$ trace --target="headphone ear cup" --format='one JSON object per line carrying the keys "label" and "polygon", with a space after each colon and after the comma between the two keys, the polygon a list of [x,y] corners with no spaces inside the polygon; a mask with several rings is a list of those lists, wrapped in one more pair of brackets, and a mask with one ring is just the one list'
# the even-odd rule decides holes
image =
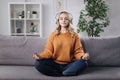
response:
{"label": "headphone ear cup", "polygon": [[56,25],[58,22],[58,17],[60,13],[57,13],[55,17],[56,21]]}
{"label": "headphone ear cup", "polygon": [[71,13],[69,13],[70,21],[71,25],[72,24],[74,23],[71,21],[73,21],[73,17]]}
{"label": "headphone ear cup", "polygon": [[73,24],[72,19],[70,21],[71,24]]}
{"label": "headphone ear cup", "polygon": [[58,24],[58,20],[56,20],[56,24]]}

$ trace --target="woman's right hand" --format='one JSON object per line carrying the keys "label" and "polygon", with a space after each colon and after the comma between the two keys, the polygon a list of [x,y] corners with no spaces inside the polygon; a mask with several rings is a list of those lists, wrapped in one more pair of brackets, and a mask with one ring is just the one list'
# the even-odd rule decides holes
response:
{"label": "woman's right hand", "polygon": [[37,60],[38,58],[39,60],[39,56],[38,55],[34,53],[33,56],[33,58]]}
{"label": "woman's right hand", "polygon": [[89,53],[85,53],[82,57],[83,60],[88,60],[90,58]]}

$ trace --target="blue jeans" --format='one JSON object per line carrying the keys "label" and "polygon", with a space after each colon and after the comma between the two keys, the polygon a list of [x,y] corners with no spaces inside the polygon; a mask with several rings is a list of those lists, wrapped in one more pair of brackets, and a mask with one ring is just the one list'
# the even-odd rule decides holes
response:
{"label": "blue jeans", "polygon": [[81,72],[87,68],[87,62],[83,60],[80,60],[72,62],[68,64],[60,64],[56,63],[51,59],[46,59],[44,60],[36,60],[35,64],[35,68],[40,72],[46,75],[51,76],[74,76],[80,74]]}

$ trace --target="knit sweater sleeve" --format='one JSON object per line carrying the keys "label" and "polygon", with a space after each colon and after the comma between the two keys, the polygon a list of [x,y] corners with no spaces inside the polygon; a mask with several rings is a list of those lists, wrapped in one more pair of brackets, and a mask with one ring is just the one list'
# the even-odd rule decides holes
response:
{"label": "knit sweater sleeve", "polygon": [[74,56],[76,60],[80,60],[83,55],[84,55],[84,51],[79,37],[77,33],[75,35],[75,41],[74,45],[75,43],[74,48]]}
{"label": "knit sweater sleeve", "polygon": [[54,33],[51,33],[48,39],[43,52],[39,54],[39,58],[42,59],[47,59],[52,57],[52,55],[54,48],[53,47],[53,43]]}

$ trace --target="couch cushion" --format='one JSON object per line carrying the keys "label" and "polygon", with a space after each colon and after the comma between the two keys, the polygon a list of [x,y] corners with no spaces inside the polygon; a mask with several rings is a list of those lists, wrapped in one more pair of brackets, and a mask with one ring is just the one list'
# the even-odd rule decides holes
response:
{"label": "couch cushion", "polygon": [[0,66],[0,80],[120,80],[120,68],[118,67],[90,67],[86,69],[83,73],[77,76],[63,77],[53,77],[44,75],[40,73],[32,66]]}
{"label": "couch cushion", "polygon": [[120,37],[109,37],[105,38],[97,37],[99,38],[92,37],[90,38],[83,38],[81,39],[83,46],[85,50],[85,51],[90,53],[90,60],[88,61],[90,66],[120,66]]}
{"label": "couch cushion", "polygon": [[120,80],[120,67],[90,67],[86,69],[80,76],[80,80]]}
{"label": "couch cushion", "polygon": [[33,53],[38,52],[42,52],[44,48],[44,46],[46,42],[46,39],[48,38],[33,37],[17,36],[0,36],[0,64],[4,64],[9,65],[9,64],[16,65],[33,65],[34,63],[34,61],[32,57]]}

